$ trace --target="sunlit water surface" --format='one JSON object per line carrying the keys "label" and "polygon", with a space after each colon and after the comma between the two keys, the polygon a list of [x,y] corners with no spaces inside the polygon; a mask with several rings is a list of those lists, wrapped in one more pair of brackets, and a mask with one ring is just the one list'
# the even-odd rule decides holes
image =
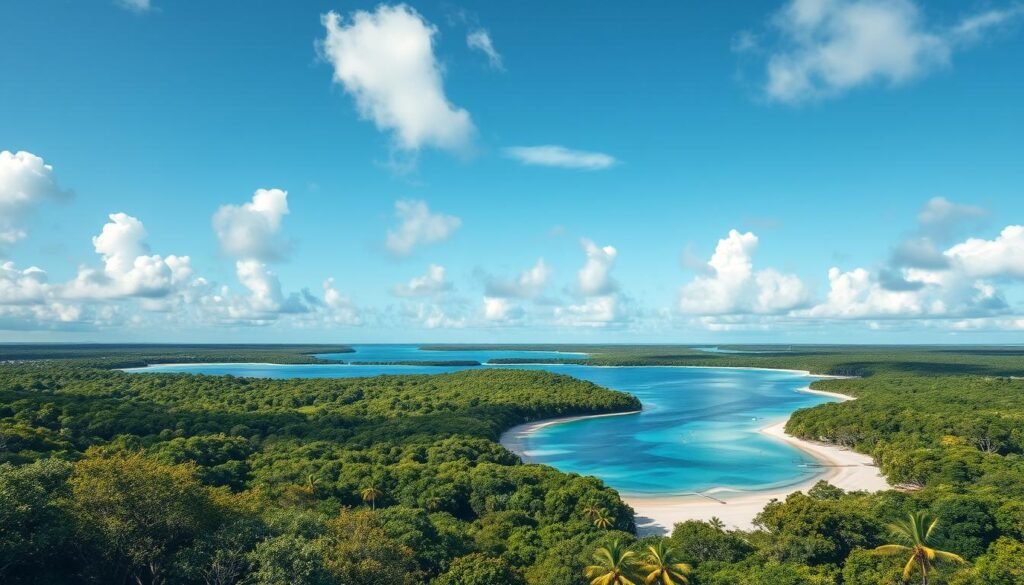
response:
{"label": "sunlit water surface", "polygon": [[[584,419],[544,427],[524,438],[521,453],[530,461],[551,465],[563,471],[597,476],[625,495],[660,496],[699,492],[708,493],[764,490],[803,482],[821,472],[811,458],[789,445],[759,433],[759,429],[786,418],[792,411],[832,400],[827,397],[799,392],[815,379],[795,372],[726,368],[640,367],[602,367],[575,365],[519,365],[507,367],[544,370],[576,377],[638,396],[644,407],[639,414]],[[436,374],[469,369],[455,366],[383,365],[355,365],[189,364],[185,365],[159,365],[128,370],[147,373],[176,372],[273,378],[344,378],[394,374]],[[421,351],[415,346],[355,345],[356,353],[322,354],[322,358],[349,361],[411,361],[486,360],[501,358],[579,358],[585,355],[550,352],[500,351]]]}

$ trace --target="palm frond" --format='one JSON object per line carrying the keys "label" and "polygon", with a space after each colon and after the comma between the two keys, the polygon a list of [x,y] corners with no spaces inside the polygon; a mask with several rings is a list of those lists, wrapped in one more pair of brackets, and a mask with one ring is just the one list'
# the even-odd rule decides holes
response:
{"label": "palm frond", "polygon": [[873,553],[881,555],[890,555],[908,552],[911,550],[909,547],[898,544],[890,544],[886,545],[882,545],[872,550]]}

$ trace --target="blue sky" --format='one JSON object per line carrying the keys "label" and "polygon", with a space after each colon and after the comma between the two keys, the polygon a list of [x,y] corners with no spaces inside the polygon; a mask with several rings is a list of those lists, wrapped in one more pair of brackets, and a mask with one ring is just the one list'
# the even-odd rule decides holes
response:
{"label": "blue sky", "polygon": [[1024,324],[1024,147],[1024,34],[1024,6],[1018,3],[804,0],[741,3],[683,2],[632,6],[606,2],[417,3],[94,1],[42,1],[6,6],[0,28],[7,47],[0,57],[0,340],[279,341],[892,342],[1020,342]]}

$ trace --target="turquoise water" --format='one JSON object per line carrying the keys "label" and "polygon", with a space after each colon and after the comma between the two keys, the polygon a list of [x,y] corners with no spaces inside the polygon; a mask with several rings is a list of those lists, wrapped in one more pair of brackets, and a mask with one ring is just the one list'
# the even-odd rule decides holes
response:
{"label": "turquoise water", "polygon": [[[781,487],[806,481],[821,472],[812,459],[793,447],[758,432],[760,428],[784,419],[796,409],[832,401],[827,397],[799,392],[814,379],[794,372],[727,368],[637,367],[603,367],[572,365],[519,365],[507,367],[544,370],[568,375],[637,395],[644,407],[639,414],[585,419],[543,427],[523,439],[521,455],[529,461],[551,465],[563,471],[597,476],[627,496],[660,496],[699,492],[707,493],[751,491]],[[344,378],[391,374],[434,374],[467,369],[463,367],[356,365],[191,364],[154,366],[129,370],[135,372],[178,372],[275,378]],[[466,352],[475,356],[435,357],[435,352],[418,352],[406,346],[370,346],[375,360],[445,359],[474,359],[482,362],[495,357],[524,357],[503,352]]]}

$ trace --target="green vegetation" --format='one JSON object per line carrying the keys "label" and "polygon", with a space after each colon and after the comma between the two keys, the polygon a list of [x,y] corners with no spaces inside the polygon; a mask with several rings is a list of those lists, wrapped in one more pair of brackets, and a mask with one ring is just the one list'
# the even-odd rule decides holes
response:
{"label": "green vegetation", "polygon": [[873,552],[883,555],[905,555],[909,553],[909,558],[905,564],[902,576],[905,582],[909,581],[912,573],[915,569],[919,571],[923,585],[927,585],[929,578],[929,574],[933,572],[935,563],[941,561],[962,564],[966,562],[963,558],[956,554],[935,549],[930,546],[931,537],[939,521],[935,518],[930,518],[924,511],[909,515],[908,520],[895,523],[891,525],[892,535],[902,544],[888,544],[877,547]]}
{"label": "green vegetation", "polygon": [[521,462],[495,442],[502,431],[518,423],[557,416],[637,409],[634,398],[563,376],[535,371],[479,369],[454,374],[346,379],[263,380],[176,374],[131,375],[109,369],[115,365],[167,361],[307,361],[338,348],[288,347],[141,347],[121,350],[38,346],[0,346],[1,361],[34,360],[0,367],[0,583],[299,584],[565,585],[587,583],[691,583],[697,585],[893,585],[906,579],[936,585],[1020,585],[1024,580],[1024,379],[1024,348],[769,347],[739,348],[768,353],[715,353],[668,346],[542,347],[592,352],[591,363],[780,367],[861,377],[816,381],[814,388],[857,396],[858,400],[797,411],[786,428],[795,435],[842,444],[873,456],[898,489],[877,494],[847,493],[824,483],[766,506],[751,532],[731,531],[718,522],[680,522],[667,537],[635,537],[632,511],[600,481]]}
{"label": "green vegetation", "polygon": [[[135,375],[87,366],[73,360],[9,364],[0,369],[0,536],[0,581],[7,583],[409,583],[516,583],[532,569],[540,576],[555,570],[578,577],[584,555],[607,534],[629,534],[634,528],[631,510],[597,479],[563,474],[545,466],[525,465],[495,442],[502,430],[519,423],[558,416],[638,409],[633,397],[564,376],[532,371],[477,370],[434,376],[388,376],[351,380],[267,380],[167,374]],[[600,528],[582,514],[584,502],[600,508],[606,523]]]}
{"label": "green vegetation", "polygon": [[313,354],[328,353],[350,353],[354,350],[349,346],[327,345],[260,345],[238,344],[227,345],[163,344],[0,344],[0,363],[34,360],[77,360],[84,365],[112,368],[142,367],[148,364],[242,362],[292,364],[317,363],[333,363],[313,357]]}

